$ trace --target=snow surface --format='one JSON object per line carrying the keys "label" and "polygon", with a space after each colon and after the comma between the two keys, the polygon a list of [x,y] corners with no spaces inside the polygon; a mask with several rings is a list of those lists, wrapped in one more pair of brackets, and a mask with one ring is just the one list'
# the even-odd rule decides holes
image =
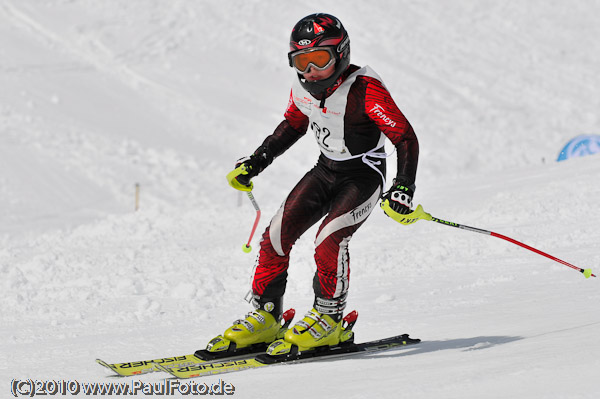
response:
{"label": "snow surface", "polygon": [[[577,265],[599,271],[600,155],[555,163],[560,148],[575,135],[600,133],[599,1],[427,1],[329,2],[137,0],[1,0],[0,5],[0,259],[2,306],[0,310],[0,396],[9,397],[9,382],[14,378],[116,381],[93,360],[98,357],[113,363],[194,352],[250,308],[243,300],[255,256],[241,252],[255,215],[248,200],[227,186],[224,177],[236,159],[253,151],[281,120],[294,74],[287,65],[287,38],[296,20],[318,10],[338,15],[350,32],[354,63],[372,66],[381,76],[419,135],[421,153],[415,201],[435,216],[507,235]],[[406,332],[424,341],[419,346],[351,360],[326,361],[225,375],[223,379],[236,386],[236,397],[553,398],[600,398],[600,282],[531,252],[495,238],[422,221],[410,227],[399,226],[377,210],[351,241],[352,275],[349,307],[360,311],[356,340],[368,340]],[[292,186],[316,161],[318,149],[309,134],[255,180],[255,195],[263,211],[259,235]],[[293,252],[286,302],[301,314],[312,305],[314,227],[299,241]],[[135,213],[135,183],[140,183],[140,209]],[[163,374],[139,377],[145,381],[161,381]]]}

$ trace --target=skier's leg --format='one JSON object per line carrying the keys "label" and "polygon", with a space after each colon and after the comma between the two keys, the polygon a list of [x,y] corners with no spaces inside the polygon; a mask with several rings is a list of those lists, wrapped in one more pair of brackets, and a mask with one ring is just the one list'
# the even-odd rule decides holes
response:
{"label": "skier's leg", "polygon": [[304,318],[297,323],[285,333],[284,339],[290,344],[297,345],[300,351],[322,346],[338,344],[350,336],[342,333],[342,314],[345,307],[349,281],[349,265],[348,242],[356,230],[362,225],[376,205],[381,193],[381,181],[379,177],[366,176],[362,178],[354,177],[345,179],[337,186],[337,193],[329,213],[322,223],[317,233],[315,257],[317,269],[314,279],[315,300],[313,309],[306,314]]}
{"label": "skier's leg", "polygon": [[345,299],[349,287],[350,261],[348,246],[351,237],[364,222],[376,206],[381,193],[381,180],[361,178],[363,179],[347,179],[334,200],[331,210],[320,226],[315,242],[315,261],[318,268],[314,278],[313,286],[315,293],[315,308],[322,313],[334,314],[339,318],[345,306]]}
{"label": "skier's leg", "polygon": [[280,322],[283,310],[283,303],[282,299],[285,289],[290,251],[296,240],[325,214],[329,208],[328,189],[331,185],[326,183],[319,167],[315,167],[305,175],[291,192],[273,219],[263,235],[252,284],[252,296],[251,301],[256,309],[243,319],[236,321],[233,326],[226,330],[223,336],[228,340],[236,343],[238,349],[259,343],[275,341],[281,329]]}
{"label": "skier's leg", "polygon": [[304,232],[324,216],[330,208],[330,196],[329,192],[331,185],[327,180],[327,175],[317,166],[307,173],[294,188],[271,221],[270,225],[266,230],[262,237],[259,254],[254,272],[252,287],[253,296],[261,301],[282,297],[285,291],[290,252],[294,243]]}

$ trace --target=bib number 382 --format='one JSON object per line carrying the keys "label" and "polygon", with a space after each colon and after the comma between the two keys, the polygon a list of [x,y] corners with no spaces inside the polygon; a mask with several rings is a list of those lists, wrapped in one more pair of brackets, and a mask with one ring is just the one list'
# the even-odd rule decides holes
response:
{"label": "bib number 382", "polygon": [[330,130],[325,127],[321,127],[315,122],[311,122],[311,129],[314,133],[319,146],[327,151],[332,152],[329,145],[327,141],[331,134]]}

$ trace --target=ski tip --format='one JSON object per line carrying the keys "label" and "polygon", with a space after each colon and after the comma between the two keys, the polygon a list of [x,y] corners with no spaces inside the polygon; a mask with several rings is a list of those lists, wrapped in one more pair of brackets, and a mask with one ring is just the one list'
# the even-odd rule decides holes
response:
{"label": "ski tip", "polygon": [[419,338],[413,338],[408,334],[402,334],[402,335],[395,338],[402,340],[403,345],[409,345],[421,343],[421,339]]}
{"label": "ski tip", "polygon": [[114,367],[111,367],[111,365],[101,359],[98,358],[94,361],[99,364],[112,370],[114,370]]}
{"label": "ski tip", "polygon": [[110,364],[106,362],[101,359],[97,358],[96,361],[96,363],[100,364],[100,365],[105,367],[115,373],[117,373],[115,374],[122,377],[129,376],[126,374],[124,374],[120,372],[114,364]]}

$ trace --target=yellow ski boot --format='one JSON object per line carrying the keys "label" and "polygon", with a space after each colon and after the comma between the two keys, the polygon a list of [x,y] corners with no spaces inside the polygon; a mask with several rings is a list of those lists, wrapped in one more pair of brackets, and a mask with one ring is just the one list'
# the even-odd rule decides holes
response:
{"label": "yellow ski boot", "polygon": [[298,322],[284,334],[284,340],[289,343],[297,346],[299,351],[309,350],[321,346],[333,346],[339,344],[342,330],[341,324],[341,320],[336,321],[329,315],[320,313],[314,308],[307,313],[303,319]]}
{"label": "yellow ski boot", "polygon": [[271,344],[267,349],[266,353],[271,357],[270,361],[276,361],[284,358],[291,359],[304,357],[303,352],[311,352],[315,351],[320,352],[326,351],[333,347],[341,347],[354,341],[354,334],[352,328],[356,322],[358,314],[355,310],[350,313],[342,320],[338,322],[332,316],[318,312],[313,308],[304,318],[286,332],[283,339],[279,339]]}
{"label": "yellow ski boot", "polygon": [[[348,327],[348,323],[344,326],[342,324],[342,312],[346,305],[347,293],[337,298],[323,298],[316,295],[313,307],[301,320],[285,333],[284,340],[288,343],[295,346],[299,352],[305,351],[324,346],[335,346],[339,344],[343,341],[342,337],[344,329],[343,327]],[[349,326],[348,331],[353,326]]]}
{"label": "yellow ski boot", "polygon": [[273,314],[261,308],[248,313],[244,319],[237,320],[222,334],[212,339],[208,344],[205,350],[199,350],[194,354],[201,359],[206,360],[212,360],[227,357],[254,353],[264,351],[270,343],[283,337],[289,326],[295,314],[295,309],[290,309],[277,318]]}
{"label": "yellow ski boot", "polygon": [[237,348],[241,348],[260,343],[270,343],[276,339],[281,326],[272,314],[263,310],[255,310],[247,314],[245,318],[235,321],[233,325],[226,330],[223,335],[227,339],[236,343]]}

